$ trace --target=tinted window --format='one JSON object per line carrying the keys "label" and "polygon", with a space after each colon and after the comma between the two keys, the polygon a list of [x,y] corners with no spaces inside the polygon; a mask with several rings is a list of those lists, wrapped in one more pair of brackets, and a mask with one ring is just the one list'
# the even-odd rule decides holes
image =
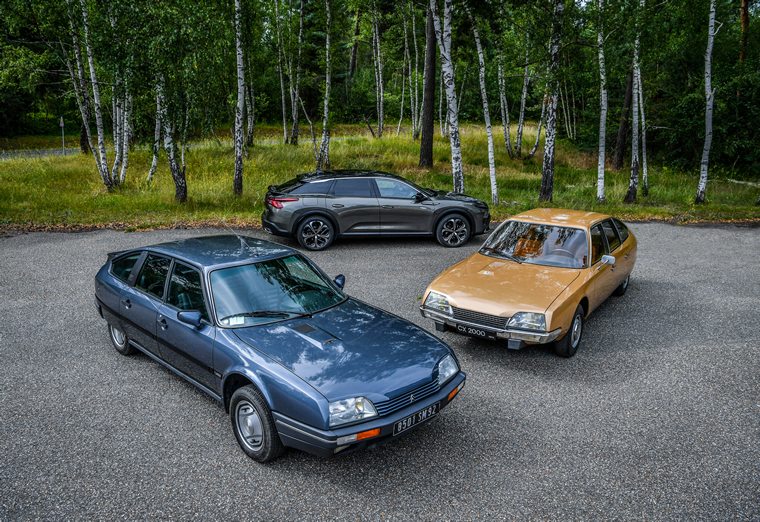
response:
{"label": "tinted window", "polygon": [[601,259],[602,255],[607,254],[606,249],[607,247],[603,237],[603,233],[602,229],[600,225],[595,225],[591,230],[592,259],[592,265],[596,263]]}
{"label": "tinted window", "polygon": [[377,178],[375,180],[381,197],[386,198],[395,198],[412,199],[419,192],[405,183],[397,180],[385,178]]}
{"label": "tinted window", "polygon": [[202,288],[201,275],[197,270],[183,264],[175,263],[175,265],[170,282],[169,291],[167,302],[171,305],[181,310],[190,311],[200,311],[204,318],[208,321],[208,316],[204,300]]}
{"label": "tinted window", "polygon": [[607,239],[608,246],[610,251],[613,251],[620,246],[621,242],[613,225],[610,220],[605,220],[607,221],[602,222],[602,227],[605,235]]}
{"label": "tinted window", "polygon": [[328,180],[326,181],[318,181],[302,184],[289,191],[290,194],[299,195],[303,194],[306,195],[326,195],[333,180]]}
{"label": "tinted window", "polygon": [[629,235],[627,227],[619,220],[613,218],[613,221],[617,229],[621,242],[625,242]]}
{"label": "tinted window", "polygon": [[373,197],[371,186],[371,180],[366,178],[352,178],[348,179],[337,179],[333,185],[332,194],[337,197]]}
{"label": "tinted window", "polygon": [[585,231],[574,228],[522,222],[516,221],[508,221],[502,225],[490,236],[481,249],[480,253],[494,257],[503,257],[515,261],[541,265],[570,268],[580,268],[586,265],[588,248]]}
{"label": "tinted window", "polygon": [[116,259],[112,262],[111,273],[116,277],[126,282],[129,278],[134,267],[141,254],[140,252]]}
{"label": "tinted window", "polygon": [[154,255],[149,255],[144,264],[137,279],[135,286],[140,289],[160,298],[163,296],[165,282],[167,277],[170,264],[170,259]]}

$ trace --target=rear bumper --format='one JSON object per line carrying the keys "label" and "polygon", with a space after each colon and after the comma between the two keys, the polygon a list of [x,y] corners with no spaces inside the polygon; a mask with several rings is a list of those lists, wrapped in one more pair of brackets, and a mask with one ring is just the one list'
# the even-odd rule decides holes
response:
{"label": "rear bumper", "polygon": [[[314,455],[326,457],[339,453],[370,447],[387,442],[394,438],[393,432],[395,423],[440,401],[439,412],[455,398],[456,394],[449,401],[448,396],[455,390],[461,390],[466,380],[466,374],[460,371],[457,375],[448,382],[435,394],[388,415],[362,423],[332,430],[320,430],[292,419],[276,412],[272,412],[281,441],[286,446],[296,448]],[[373,429],[380,429],[379,435],[362,441],[338,444],[338,439]],[[423,421],[396,436],[403,436],[427,421]]]}
{"label": "rear bumper", "polygon": [[267,232],[274,235],[283,236],[290,236],[289,230],[285,227],[276,223],[270,219],[269,212],[265,211],[262,215],[261,220],[262,224],[262,228]]}

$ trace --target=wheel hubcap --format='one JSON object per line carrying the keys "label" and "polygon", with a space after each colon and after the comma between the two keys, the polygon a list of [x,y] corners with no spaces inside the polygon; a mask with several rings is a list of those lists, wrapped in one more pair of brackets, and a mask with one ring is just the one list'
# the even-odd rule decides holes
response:
{"label": "wheel hubcap", "polygon": [[260,416],[256,410],[250,402],[243,400],[236,406],[236,425],[240,438],[248,449],[255,451],[262,447],[263,441],[263,428]]}
{"label": "wheel hubcap", "polygon": [[630,276],[627,276],[623,283],[623,288],[626,289],[629,283]]}
{"label": "wheel hubcap", "polygon": [[305,245],[310,248],[317,249],[322,248],[326,246],[331,236],[331,231],[329,226],[322,220],[311,220],[305,224],[301,234]]}
{"label": "wheel hubcap", "polygon": [[115,327],[111,326],[110,329],[113,341],[119,346],[122,347],[125,345],[126,338],[124,332],[119,329]]}
{"label": "wheel hubcap", "polygon": [[580,315],[576,315],[572,325],[571,334],[571,343],[572,347],[576,347],[580,340],[582,332],[582,319]]}
{"label": "wheel hubcap", "polygon": [[446,244],[454,246],[462,243],[468,238],[468,230],[467,225],[462,218],[448,218],[443,224],[441,232],[441,236]]}

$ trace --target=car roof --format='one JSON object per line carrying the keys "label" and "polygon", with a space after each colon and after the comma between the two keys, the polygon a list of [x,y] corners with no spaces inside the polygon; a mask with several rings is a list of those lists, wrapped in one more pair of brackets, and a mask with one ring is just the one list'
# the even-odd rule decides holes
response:
{"label": "car roof", "polygon": [[299,180],[304,182],[317,181],[340,178],[351,177],[386,177],[390,178],[401,179],[399,176],[386,172],[373,170],[349,169],[342,169],[338,170],[320,171],[302,174],[298,178]]}
{"label": "car roof", "polygon": [[609,218],[609,215],[594,212],[568,209],[554,208],[537,208],[515,215],[510,219],[523,221],[562,226],[576,226],[589,227],[598,221]]}
{"label": "car roof", "polygon": [[195,237],[147,246],[140,249],[168,255],[207,268],[271,259],[298,252],[294,249],[272,242],[252,237],[232,234]]}

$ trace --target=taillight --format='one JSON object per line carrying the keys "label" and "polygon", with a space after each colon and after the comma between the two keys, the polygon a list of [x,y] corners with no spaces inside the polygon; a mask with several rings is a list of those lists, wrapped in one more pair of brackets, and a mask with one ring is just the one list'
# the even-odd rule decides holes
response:
{"label": "taillight", "polygon": [[274,208],[281,209],[284,207],[283,203],[299,201],[297,197],[287,197],[267,196],[266,200],[266,204]]}

